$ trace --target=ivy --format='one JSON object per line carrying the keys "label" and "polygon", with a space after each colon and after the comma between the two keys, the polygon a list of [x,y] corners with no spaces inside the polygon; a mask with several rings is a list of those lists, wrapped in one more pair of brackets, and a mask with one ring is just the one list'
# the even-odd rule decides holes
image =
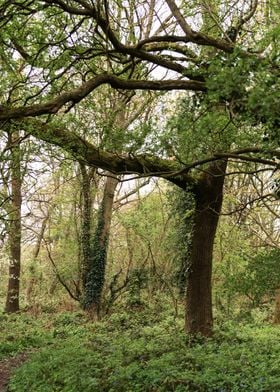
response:
{"label": "ivy", "polygon": [[98,222],[96,230],[93,238],[92,245],[90,250],[89,265],[85,266],[86,271],[83,303],[83,307],[90,311],[92,307],[96,308],[97,314],[100,312],[100,304],[102,292],[104,284],[105,275],[106,259],[107,259],[108,237],[101,241],[101,236],[104,226],[103,211],[104,207],[102,206],[99,211]]}
{"label": "ivy", "polygon": [[186,288],[186,280],[189,268],[190,268],[190,256],[192,237],[193,216],[194,210],[194,199],[191,190],[185,191],[176,188],[172,188],[168,195],[171,212],[175,217],[176,226],[174,228],[173,238],[172,242],[175,255],[174,259],[176,264],[175,269],[175,277],[181,293],[184,293]]}

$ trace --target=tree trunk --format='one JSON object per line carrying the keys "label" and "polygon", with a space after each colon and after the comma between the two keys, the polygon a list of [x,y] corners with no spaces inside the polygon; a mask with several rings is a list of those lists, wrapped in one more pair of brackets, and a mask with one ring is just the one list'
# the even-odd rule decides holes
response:
{"label": "tree trunk", "polygon": [[87,281],[87,277],[90,271],[91,267],[91,263],[92,253],[91,249],[92,235],[91,225],[92,221],[92,208],[93,204],[92,189],[92,183],[94,179],[95,175],[95,169],[93,172],[91,167],[88,171],[84,164],[80,162],[80,167],[82,179],[81,188],[82,207],[81,222],[81,253],[82,257],[81,266],[82,284],[84,288]]}
{"label": "tree trunk", "polygon": [[22,185],[20,162],[21,164],[21,154],[19,140],[19,132],[11,132],[9,135],[9,142],[11,150],[10,161],[11,185],[11,202],[9,218],[10,219],[9,236],[10,257],[8,286],[5,309],[6,312],[11,313],[19,311],[19,301],[20,279],[21,246],[21,206],[22,202],[21,189],[21,183]]}
{"label": "tree trunk", "polygon": [[212,258],[214,242],[223,196],[223,186],[226,167],[226,162],[220,162],[210,166],[199,182],[195,190],[195,207],[191,250],[190,259],[190,269],[187,280],[186,311],[185,329],[187,333],[194,334],[200,334],[204,336],[211,336],[213,325],[212,302]]}
{"label": "tree trunk", "polygon": [[50,211],[49,213],[49,210],[47,216],[43,219],[40,231],[38,234],[33,252],[32,260],[32,264],[30,266],[30,276],[28,284],[26,291],[26,301],[30,306],[31,302],[32,304],[34,287],[37,281],[36,272],[36,265],[38,261],[38,257],[40,252],[41,246],[49,218]]}
{"label": "tree trunk", "polygon": [[113,207],[114,194],[118,182],[117,178],[107,177],[102,202],[98,212],[98,218],[97,225],[93,240],[93,246],[92,244],[90,266],[85,277],[84,296],[84,307],[93,319],[99,319],[100,317],[102,292],[104,284],[108,245],[109,236]]}
{"label": "tree trunk", "polygon": [[274,324],[280,324],[280,288],[276,290],[275,297],[275,306],[274,317],[274,321],[273,319]]}

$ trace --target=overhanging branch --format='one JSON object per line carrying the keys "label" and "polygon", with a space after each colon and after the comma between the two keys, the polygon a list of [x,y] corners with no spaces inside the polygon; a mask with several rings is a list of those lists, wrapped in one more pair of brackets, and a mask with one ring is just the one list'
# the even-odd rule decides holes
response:
{"label": "overhanging branch", "polygon": [[147,176],[154,176],[164,178],[182,187],[187,182],[192,184],[196,181],[185,172],[183,176],[179,174],[181,165],[176,162],[149,155],[118,154],[102,150],[92,144],[73,132],[67,130],[54,124],[47,124],[35,119],[30,119],[19,123],[25,128],[28,133],[39,139],[60,147],[72,155],[75,159],[88,165],[100,168],[116,174],[139,174]]}
{"label": "overhanging branch", "polygon": [[30,119],[20,122],[21,127],[25,127],[27,132],[39,139],[60,147],[69,153],[77,160],[83,162],[88,165],[107,170],[116,174],[138,174],[146,176],[154,176],[164,178],[182,187],[188,184],[192,186],[196,186],[197,178],[190,174],[191,170],[211,163],[211,162],[228,159],[234,159],[238,161],[253,162],[279,168],[279,162],[257,156],[247,155],[255,153],[259,155],[261,152],[264,156],[271,156],[272,152],[276,157],[280,153],[278,150],[274,151],[267,151],[259,147],[255,147],[221,153],[217,153],[207,158],[189,163],[183,166],[177,162],[151,155],[118,154],[102,150],[92,144],[73,132],[67,130],[55,124],[48,123],[44,123],[37,119]]}
{"label": "overhanging branch", "polygon": [[181,90],[206,91],[205,85],[203,82],[191,80],[167,80],[163,81],[143,80],[125,80],[109,74],[101,74],[87,81],[77,88],[61,94],[45,103],[19,107],[15,108],[3,107],[0,108],[0,121],[3,121],[27,117],[34,117],[46,114],[55,114],[64,106],[68,104],[71,107],[78,103],[96,89],[103,84],[108,84],[115,89],[132,90],[147,90],[162,91]]}

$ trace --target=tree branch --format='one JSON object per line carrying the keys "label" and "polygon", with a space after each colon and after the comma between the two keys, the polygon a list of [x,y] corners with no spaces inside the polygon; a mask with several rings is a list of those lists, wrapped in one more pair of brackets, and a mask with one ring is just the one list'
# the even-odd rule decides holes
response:
{"label": "tree branch", "polygon": [[280,168],[280,167],[279,163],[274,161],[260,158],[256,157],[247,156],[243,155],[239,155],[235,153],[231,153],[230,152],[226,153],[218,153],[214,154],[215,157],[220,158],[228,158],[245,161],[248,162],[253,162],[262,164],[266,165],[275,166],[278,168]]}
{"label": "tree branch", "polygon": [[62,278],[55,263],[53,259],[49,248],[47,244],[48,243],[45,243],[48,256],[49,259],[53,267],[55,273],[58,280],[61,284],[66,290],[70,296],[70,297],[76,301],[77,301],[81,300],[74,294],[73,294],[71,290],[66,283]]}
{"label": "tree branch", "polygon": [[193,32],[191,28],[187,23],[184,17],[177,6],[174,0],[166,0],[166,2],[172,14],[175,18],[178,23],[186,35],[187,37],[191,38],[193,34]]}
{"label": "tree branch", "polygon": [[[165,178],[181,187],[185,186],[186,182],[195,183],[194,179],[185,172],[184,175],[176,174],[180,169],[180,165],[176,162],[149,155],[141,155],[135,156],[131,154],[119,154],[106,151],[100,149],[87,141],[73,132],[67,130],[54,124],[47,124],[35,119],[30,119],[20,123],[20,127],[26,127],[26,131],[35,137],[62,148],[73,156],[77,160],[85,163],[88,165],[104,169],[116,174],[130,174],[134,173],[143,174],[146,176],[155,176]],[[174,172],[174,178],[172,175]]]}
{"label": "tree branch", "polygon": [[191,80],[167,80],[163,81],[141,80],[127,80],[119,78],[113,75],[105,74],[101,74],[87,81],[77,88],[61,94],[45,103],[19,107],[15,108],[3,107],[0,108],[0,121],[15,119],[26,117],[33,117],[48,114],[56,114],[61,108],[67,104],[71,104],[71,107],[78,103],[98,87],[104,84],[108,84],[115,89],[132,90],[151,90],[160,91],[181,90],[206,91],[205,85],[203,82]]}

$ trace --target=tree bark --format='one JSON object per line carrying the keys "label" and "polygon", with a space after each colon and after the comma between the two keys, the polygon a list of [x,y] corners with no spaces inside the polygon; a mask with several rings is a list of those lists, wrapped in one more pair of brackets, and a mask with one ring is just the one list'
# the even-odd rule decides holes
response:
{"label": "tree bark", "polygon": [[198,334],[205,336],[211,336],[213,327],[212,300],[212,258],[214,242],[223,196],[223,186],[226,167],[226,162],[221,162],[212,165],[208,168],[207,172],[199,182],[195,190],[195,207],[191,250],[190,259],[190,270],[187,279],[185,331],[193,335]]}
{"label": "tree bark", "polygon": [[102,202],[98,212],[98,218],[96,230],[94,235],[91,253],[92,256],[90,262],[89,268],[85,277],[84,294],[84,309],[88,311],[92,319],[99,319],[101,312],[101,300],[105,277],[105,273],[107,257],[109,234],[112,216],[114,195],[118,180],[112,177],[107,177]]}
{"label": "tree bark", "polygon": [[22,202],[21,189],[22,180],[21,175],[21,154],[19,140],[19,132],[10,132],[8,137],[11,151],[10,159],[11,187],[11,202],[9,218],[10,219],[9,236],[10,257],[8,286],[5,309],[6,313],[11,313],[19,311],[19,301],[20,279],[21,248],[21,206]]}
{"label": "tree bark", "polygon": [[92,189],[92,182],[95,176],[95,169],[91,168],[88,171],[84,164],[80,162],[80,168],[82,180],[81,187],[82,208],[81,219],[81,249],[82,259],[81,266],[82,284],[85,289],[87,278],[91,268],[91,261],[92,253],[91,249],[92,235],[91,222],[92,224],[92,208],[93,204]]}
{"label": "tree bark", "polygon": [[275,297],[275,306],[274,317],[274,321],[273,319],[274,324],[280,324],[280,288],[276,290]]}

